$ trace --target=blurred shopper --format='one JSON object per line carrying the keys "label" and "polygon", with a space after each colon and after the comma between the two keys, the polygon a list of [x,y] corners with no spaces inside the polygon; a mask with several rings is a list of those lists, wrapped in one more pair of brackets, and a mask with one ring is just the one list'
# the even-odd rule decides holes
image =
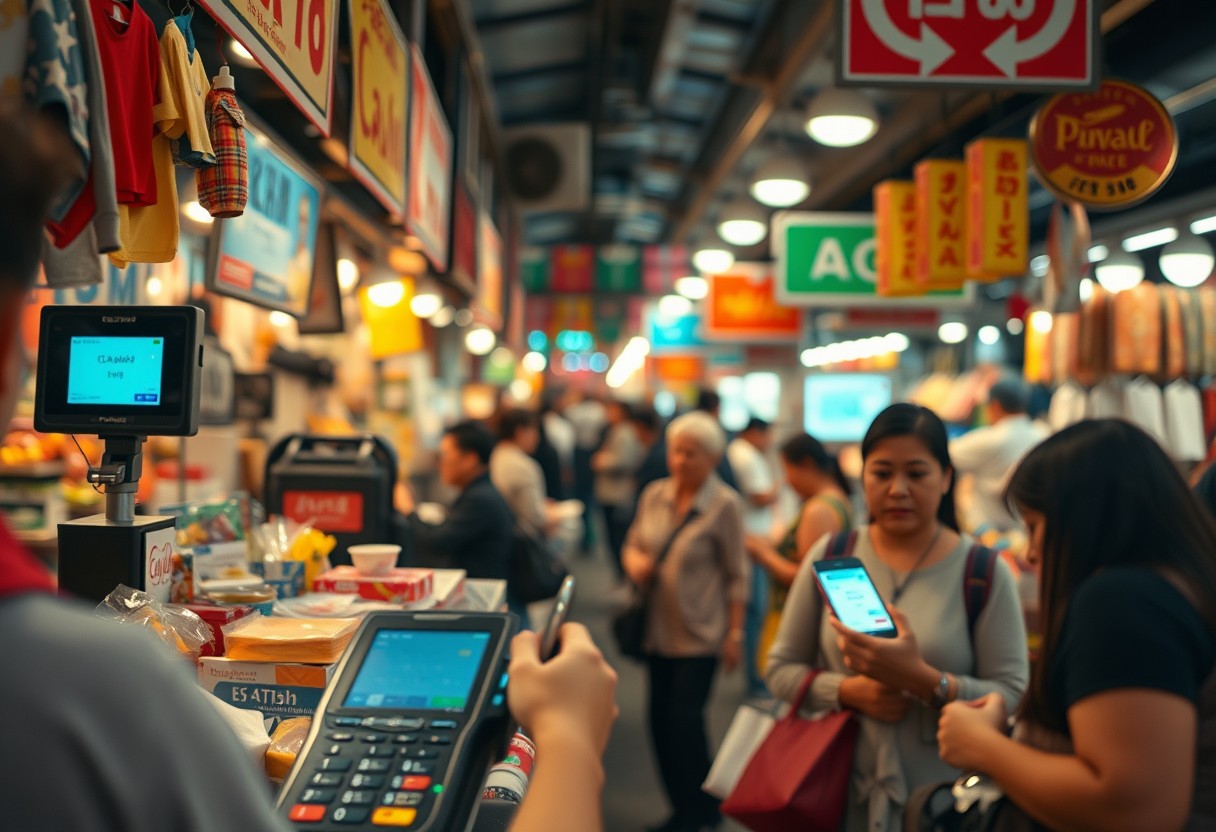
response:
{"label": "blurred shopper", "polygon": [[586,509],[582,547],[585,554],[592,554],[595,539],[594,524],[590,519],[595,516],[595,502],[594,495],[595,475],[591,468],[591,458],[599,447],[607,422],[607,416],[603,404],[579,390],[572,390],[563,414],[575,431],[574,463],[574,497],[583,502]]}
{"label": "blurred shopper", "polygon": [[498,421],[498,441],[491,455],[489,466],[490,480],[508,506],[517,522],[534,535],[547,538],[550,529],[544,479],[541,467],[531,455],[539,444],[540,438],[539,421],[536,414],[517,408],[508,410],[501,414]]}
{"label": "blurred shopper", "polygon": [[607,404],[608,423],[602,445],[592,458],[591,465],[595,475],[595,501],[601,507],[611,561],[619,576],[624,574],[621,568],[621,551],[634,511],[637,489],[634,476],[643,459],[645,451],[630,421],[630,408],[624,402],[612,401]]}
{"label": "blurred shopper", "polygon": [[649,486],[640,499],[637,515],[626,540],[623,563],[630,580],[638,586],[654,585],[645,645],[648,654],[650,730],[658,767],[674,814],[654,830],[682,832],[714,825],[719,819],[716,801],[700,789],[710,765],[704,712],[719,661],[730,671],[741,661],[744,615],[747,599],[747,576],[743,545],[742,511],[737,494],[723,484],[713,472],[717,459],[725,452],[725,437],[718,423],[706,414],[695,413],[676,418],[667,429],[668,464],[672,476]]}
{"label": "blurred shopper", "polygon": [[543,397],[540,411],[542,437],[555,450],[558,466],[558,476],[556,481],[551,480],[549,474],[546,470],[546,490],[549,498],[558,501],[566,499],[573,493],[574,483],[575,431],[573,425],[558,411],[558,394],[546,392]]}
{"label": "blurred shopper", "polygon": [[951,441],[950,454],[958,474],[973,477],[972,504],[963,524],[971,530],[992,529],[1000,531],[1014,530],[1019,525],[1004,504],[1003,494],[1009,475],[1019,460],[1032,448],[1046,437],[1047,431],[1028,417],[1029,389],[1021,379],[1009,375],[996,382],[989,390],[986,411],[988,426],[979,428]]}
{"label": "blurred shopper", "polygon": [[782,445],[780,456],[786,482],[802,502],[797,516],[774,547],[766,534],[749,534],[746,547],[751,558],[770,578],[769,605],[758,650],[761,672],[778,629],[790,585],[794,582],[802,562],[815,543],[829,535],[851,533],[854,524],[848,483],[835,460],[818,440],[805,433],[793,436]]}
{"label": "blurred shopper", "polygon": [[997,696],[946,707],[937,734],[942,756],[952,767],[987,773],[1022,812],[1049,828],[1095,830],[1216,829],[1216,579],[1216,525],[1155,440],[1130,423],[1096,420],[1069,427],[1031,451],[1009,480],[1008,499],[1029,528],[1029,561],[1041,567],[1041,607],[1045,624],[1042,650],[1012,738],[1006,735],[1007,702]]}
{"label": "blurred shopper", "polygon": [[866,636],[843,627],[822,603],[811,565],[826,556],[829,539],[818,542],[803,561],[792,586],[765,674],[772,693],[791,703],[811,669],[821,669],[802,708],[813,713],[843,707],[857,711],[861,723],[845,825],[847,830],[896,830],[910,789],[956,777],[958,773],[940,760],[933,730],[938,708],[955,699],[972,700],[994,692],[1012,707],[1019,701],[1029,676],[1026,637],[1014,580],[1008,566],[998,558],[973,633],[969,628],[963,587],[972,541],[958,533],[953,496],[953,476],[945,426],[933,412],[912,404],[896,404],[879,414],[862,442],[864,490],[872,522],[858,530],[850,555],[861,560],[893,617],[900,635],[889,639]]}
{"label": "blurred shopper", "polygon": [[[727,457],[738,480],[738,487],[745,504],[744,526],[747,536],[767,537],[774,525],[772,507],[778,497],[778,485],[767,455],[771,447],[771,431],[769,423],[757,418],[752,418],[738,437],[728,444]],[[767,572],[758,564],[753,564],[750,571],[750,592],[744,630],[744,667],[747,683],[747,695],[754,697],[767,697],[768,691],[757,669],[760,641],[765,618],[769,608],[769,584]]]}
{"label": "blurred shopper", "polygon": [[415,566],[464,569],[469,577],[506,580],[508,576],[513,522],[511,511],[489,477],[488,468],[495,443],[494,436],[485,425],[472,421],[457,423],[446,431],[439,445],[439,477],[444,484],[459,491],[459,495],[449,509],[442,523],[429,524],[416,515],[413,497],[403,484],[397,485],[396,506],[401,515],[403,531],[412,540]]}
{"label": "blurred shopper", "polygon": [[[668,476],[667,460],[666,437],[661,436],[657,448],[648,456],[635,475],[638,494],[652,483]],[[720,425],[720,397],[711,390],[701,390],[698,394],[696,408],[691,412],[701,412],[711,416]],[[717,463],[715,472],[725,485],[737,490],[737,483],[731,463],[727,455],[723,454]]]}

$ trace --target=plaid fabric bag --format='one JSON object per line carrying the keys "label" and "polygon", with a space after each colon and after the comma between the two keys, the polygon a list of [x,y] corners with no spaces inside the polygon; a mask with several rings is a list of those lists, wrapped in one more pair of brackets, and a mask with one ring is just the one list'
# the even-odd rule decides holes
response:
{"label": "plaid fabric bag", "polygon": [[248,163],[245,139],[245,115],[238,105],[234,90],[214,89],[208,95],[206,105],[207,123],[217,164],[197,171],[197,186],[199,203],[215,218],[232,218],[243,214],[248,198]]}

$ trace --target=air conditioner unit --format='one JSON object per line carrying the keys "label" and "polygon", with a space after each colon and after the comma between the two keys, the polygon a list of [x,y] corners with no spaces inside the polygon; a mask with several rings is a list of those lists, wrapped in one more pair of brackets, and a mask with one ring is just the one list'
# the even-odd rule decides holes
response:
{"label": "air conditioner unit", "polygon": [[570,211],[585,210],[589,205],[591,172],[591,131],[587,122],[520,126],[505,131],[507,170],[510,189],[518,206],[525,212]]}

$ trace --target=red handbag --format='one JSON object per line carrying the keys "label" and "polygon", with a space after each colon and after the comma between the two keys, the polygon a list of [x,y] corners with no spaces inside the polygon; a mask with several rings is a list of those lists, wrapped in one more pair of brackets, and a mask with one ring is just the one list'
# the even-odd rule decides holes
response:
{"label": "red handbag", "polygon": [[800,718],[798,711],[819,671],[811,671],[802,686],[799,695],[789,713],[775,724],[748,764],[734,789],[721,806],[721,813],[738,821],[754,832],[785,832],[796,829],[800,832],[838,832],[844,817],[859,725],[851,710],[835,711],[811,720]]}

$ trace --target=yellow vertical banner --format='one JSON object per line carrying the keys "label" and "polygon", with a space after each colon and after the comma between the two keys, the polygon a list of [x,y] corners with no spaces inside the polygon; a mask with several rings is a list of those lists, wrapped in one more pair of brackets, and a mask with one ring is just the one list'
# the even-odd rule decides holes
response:
{"label": "yellow vertical banner", "polygon": [[381,305],[386,300],[379,285],[360,290],[359,297],[363,320],[370,329],[370,356],[376,360],[421,350],[423,346],[422,332],[419,320],[411,311],[410,304],[415,292],[413,279],[404,278],[400,281],[403,289],[399,297],[393,297],[393,293],[388,293],[388,299],[396,301],[389,305]]}
{"label": "yellow vertical banner", "polygon": [[966,155],[968,190],[968,211],[966,231],[967,273],[969,279],[985,281],[1005,276],[1022,276],[1028,268],[1029,248],[1028,149],[1024,139],[980,139],[967,146]]}
{"label": "yellow vertical banner", "polygon": [[916,242],[917,212],[916,188],[914,182],[901,180],[888,180],[875,187],[875,222],[877,246],[877,292],[880,296],[893,297],[924,295],[926,288],[916,280],[917,250]]}
{"label": "yellow vertical banner", "polygon": [[966,165],[963,161],[945,160],[925,160],[915,166],[915,180],[917,206],[916,217],[917,259],[916,278],[926,290],[932,291],[962,288],[966,279],[966,254],[964,237],[966,221]]}
{"label": "yellow vertical banner", "polygon": [[408,74],[409,62],[408,45],[386,0],[349,0],[352,50],[352,111],[350,129],[350,167],[355,176],[379,200],[395,219],[403,220],[407,195],[406,156]]}

